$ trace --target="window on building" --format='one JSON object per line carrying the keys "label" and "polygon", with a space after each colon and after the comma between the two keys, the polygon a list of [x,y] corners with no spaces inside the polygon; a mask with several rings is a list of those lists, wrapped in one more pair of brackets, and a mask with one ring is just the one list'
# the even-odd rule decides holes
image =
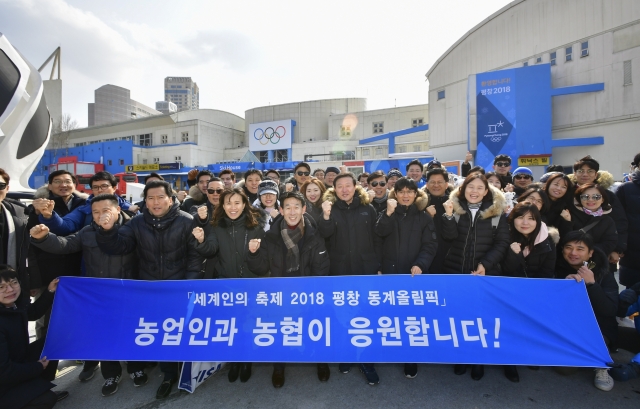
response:
{"label": "window on building", "polygon": [[570,46],[565,49],[565,61],[570,62],[568,61],[572,61],[572,47]]}
{"label": "window on building", "polygon": [[258,156],[261,163],[265,163],[268,162],[268,151],[261,151],[257,153],[260,155]]}
{"label": "window on building", "polygon": [[182,142],[185,143],[183,142],[188,142],[189,140],[189,133],[187,132],[182,132]]}
{"label": "window on building", "polygon": [[108,166],[112,166],[112,160],[107,160],[107,162]]}
{"label": "window on building", "polygon": [[537,57],[536,60],[536,64],[541,63],[542,61],[542,57]]}
{"label": "window on building", "polygon": [[176,161],[181,161],[181,156],[175,156],[174,159]]}
{"label": "window on building", "polygon": [[274,151],[274,161],[277,162],[284,162],[288,161],[288,151],[285,149],[281,150],[278,150]]}
{"label": "window on building", "polygon": [[413,151],[416,152],[417,152],[421,151],[422,145],[417,144],[419,145],[414,145],[413,147]]}
{"label": "window on building", "polygon": [[351,135],[351,127],[349,126],[342,126],[341,129],[341,136],[344,137],[350,137]]}
{"label": "window on building", "polygon": [[417,119],[412,119],[412,127],[415,127],[422,126],[424,121],[423,118],[415,118]]}
{"label": "window on building", "polygon": [[550,52],[550,65],[552,65],[552,66],[556,65],[556,57],[557,53],[556,52],[552,52],[551,54]]}
{"label": "window on building", "polygon": [[124,165],[124,159],[119,159],[119,165]]}
{"label": "window on building", "polygon": [[628,85],[632,85],[632,62],[633,61],[629,60],[623,62],[623,84],[624,86]]}
{"label": "window on building", "polygon": [[583,57],[587,57],[589,54],[589,46],[588,41],[586,41],[581,43],[581,58]]}
{"label": "window on building", "polygon": [[160,158],[156,157],[153,158],[153,163],[155,164],[159,164],[160,162]]}
{"label": "window on building", "polygon": [[143,159],[142,162],[144,163],[141,163],[145,165],[149,162],[148,161],[147,159]]}
{"label": "window on building", "polygon": [[384,122],[374,122],[373,125],[373,133],[376,134],[384,133]]}
{"label": "window on building", "polygon": [[142,134],[138,136],[139,138],[139,145],[142,146],[152,146],[152,140],[151,135],[153,134]]}
{"label": "window on building", "polygon": [[445,98],[445,90],[440,90],[439,92],[438,90],[437,96],[437,100],[440,100]]}
{"label": "window on building", "polygon": [[398,153],[405,153],[406,151],[406,146],[402,146],[398,147]]}
{"label": "window on building", "polygon": [[362,156],[365,157],[369,157],[370,155],[370,149],[368,148],[364,149],[362,149]]}
{"label": "window on building", "polygon": [[528,61],[527,61],[523,63],[523,67],[527,67],[529,65]]}
{"label": "window on building", "polygon": [[168,135],[161,135],[161,144],[167,144],[168,142]]}
{"label": "window on building", "polygon": [[375,153],[376,157],[381,157],[383,152],[383,149],[380,147],[379,147],[375,149]]}

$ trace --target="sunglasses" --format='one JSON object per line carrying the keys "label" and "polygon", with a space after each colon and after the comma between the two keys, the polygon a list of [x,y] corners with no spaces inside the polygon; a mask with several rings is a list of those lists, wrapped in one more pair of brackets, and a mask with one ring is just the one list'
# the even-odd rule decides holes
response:
{"label": "sunglasses", "polygon": [[518,175],[514,176],[514,179],[518,180],[525,179],[532,179],[532,177],[528,175]]}
{"label": "sunglasses", "polygon": [[298,176],[309,176],[310,174],[310,172],[305,172],[299,171],[297,172],[296,172]]}
{"label": "sunglasses", "polygon": [[379,186],[378,185],[382,187],[386,186],[387,182],[381,181],[379,182],[375,181],[370,183],[370,186],[375,187]]}
{"label": "sunglasses", "polygon": [[220,194],[225,190],[223,189],[207,189],[207,193],[210,194]]}
{"label": "sunglasses", "polygon": [[1,182],[0,183],[0,190],[4,190],[7,187],[7,183]]}
{"label": "sunglasses", "polygon": [[509,162],[504,162],[498,161],[500,162],[496,162],[495,165],[499,167],[507,167],[511,165]]}
{"label": "sunglasses", "polygon": [[585,201],[590,199],[591,197],[591,200],[595,200],[596,201],[602,199],[602,195],[600,194],[594,194],[590,196],[587,194],[583,194],[579,196],[582,201]]}

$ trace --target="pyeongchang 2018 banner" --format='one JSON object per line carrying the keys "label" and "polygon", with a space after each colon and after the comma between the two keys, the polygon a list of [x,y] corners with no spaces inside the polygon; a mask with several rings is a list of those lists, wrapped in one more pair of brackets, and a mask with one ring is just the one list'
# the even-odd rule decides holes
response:
{"label": "pyeongchang 2018 banner", "polygon": [[595,319],[584,285],[573,280],[531,279],[458,275],[389,275],[367,276],[157,281],[145,281],[66,277],[61,278],[56,295],[44,353],[50,359],[221,362],[396,362],[497,364],[603,367],[611,360]]}

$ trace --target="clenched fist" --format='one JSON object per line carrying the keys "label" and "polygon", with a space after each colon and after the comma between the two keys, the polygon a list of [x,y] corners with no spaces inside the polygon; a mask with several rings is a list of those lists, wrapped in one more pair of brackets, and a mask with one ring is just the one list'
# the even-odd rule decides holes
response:
{"label": "clenched fist", "polygon": [[178,191],[177,193],[177,197],[178,201],[183,202],[185,199],[187,195],[187,192],[185,191]]}
{"label": "clenched fist", "polygon": [[272,219],[274,219],[280,214],[278,210],[274,208],[275,209],[271,209],[269,213]]}
{"label": "clenched fist", "polygon": [[465,156],[465,161],[463,162],[467,163],[473,160],[473,156],[469,150]]}
{"label": "clenched fist", "polygon": [[521,244],[516,242],[512,242],[510,246],[511,250],[516,254],[519,254],[521,251]]}
{"label": "clenched fist", "polygon": [[560,215],[561,215],[562,218],[569,222],[571,222],[571,215],[568,209],[563,209]]}
{"label": "clenched fist", "polygon": [[426,208],[427,213],[431,215],[431,217],[435,217],[436,215],[436,210],[435,205],[431,205]]}
{"label": "clenched fist", "polygon": [[100,215],[100,217],[98,223],[104,230],[110,230],[114,225],[117,220],[117,218],[116,217],[112,217],[112,213],[104,213]]}
{"label": "clenched fist", "polygon": [[199,207],[198,206],[197,211],[198,217],[202,220],[207,220],[208,216],[208,210],[207,205],[203,205]]}
{"label": "clenched fist", "polygon": [[33,204],[34,208],[38,214],[41,214],[44,218],[48,219],[52,217],[52,215],[55,203],[54,201],[42,198],[38,199],[34,199]]}
{"label": "clenched fist", "polygon": [[260,247],[261,239],[253,239],[249,241],[249,250],[251,253],[255,253]]}
{"label": "clenched fist", "polygon": [[323,216],[325,220],[329,220],[330,218],[331,210],[333,203],[329,201],[324,201],[322,204]]}
{"label": "clenched fist", "polygon": [[376,194],[375,191],[372,190],[368,190],[367,193],[369,197],[370,201],[374,201],[372,200],[374,199]]}
{"label": "clenched fist", "polygon": [[453,204],[451,200],[447,200],[447,201],[443,203],[443,206],[447,215],[450,216],[453,214]]}
{"label": "clenched fist", "polygon": [[294,185],[291,183],[286,183],[285,188],[286,192],[290,192],[293,191]]}
{"label": "clenched fist", "polygon": [[189,171],[187,175],[188,175],[188,180],[196,180],[197,174],[198,176],[199,170],[197,169],[193,169]]}
{"label": "clenched fist", "polygon": [[45,238],[49,233],[49,229],[46,225],[42,224],[39,224],[30,229],[30,235],[35,239],[39,240]]}
{"label": "clenched fist", "polygon": [[387,216],[391,216],[394,212],[397,206],[397,201],[394,199],[388,199],[387,202],[387,211],[386,209]]}
{"label": "clenched fist", "polygon": [[197,227],[192,230],[192,233],[195,238],[199,243],[203,243],[205,239],[205,236],[203,228]]}

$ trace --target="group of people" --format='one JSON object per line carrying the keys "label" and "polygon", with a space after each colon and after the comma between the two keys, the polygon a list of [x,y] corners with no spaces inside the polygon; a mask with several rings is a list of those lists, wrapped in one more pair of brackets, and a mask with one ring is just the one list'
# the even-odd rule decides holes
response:
{"label": "group of people", "polygon": [[[249,170],[239,182],[233,172],[225,169],[216,176],[206,170],[189,172],[190,192],[177,192],[158,174],[152,173],[145,179],[144,200],[134,205],[115,195],[116,179],[109,172],[98,172],[89,180],[93,194],[85,197],[74,190],[76,176],[64,170],[52,172],[30,207],[6,198],[11,176],[0,168],[0,239],[0,305],[0,350],[0,380],[0,399],[11,407],[49,407],[62,397],[49,391],[57,362],[38,359],[47,326],[47,312],[60,275],[73,275],[122,279],[159,280],[397,274],[461,274],[570,279],[584,283],[606,345],[615,351],[618,339],[616,316],[624,317],[640,295],[640,270],[636,262],[640,248],[640,206],[640,170],[614,194],[609,188],[614,178],[589,156],[579,159],[568,176],[562,170],[547,173],[536,183],[529,168],[511,169],[511,158],[505,155],[496,156],[492,171],[471,167],[469,154],[463,166],[464,179],[456,182],[438,160],[424,166],[418,159],[410,162],[403,173],[397,169],[358,175],[333,167],[311,171],[309,163],[297,163],[292,178],[282,181],[278,171]],[[87,382],[99,368],[105,380],[101,391],[104,397],[116,392],[123,373],[119,362],[84,362],[79,379]],[[619,368],[595,370],[595,387],[611,391],[614,377],[634,377],[634,362]],[[179,377],[179,362],[160,362],[163,378],[155,397],[166,398]],[[126,370],[136,387],[147,383],[147,362],[127,362]],[[230,363],[229,382],[250,380],[251,363]],[[380,382],[373,362],[356,364],[371,386]],[[43,317],[38,326],[38,343],[29,344],[25,320]],[[275,362],[272,378],[273,387],[283,387],[285,380],[285,364]],[[331,372],[327,363],[317,363],[319,381],[328,381]],[[504,366],[504,374],[510,381],[520,382],[516,366]],[[409,378],[417,376],[418,364],[404,363],[404,375]],[[483,365],[471,365],[471,378],[480,380],[484,373]],[[620,294],[613,273],[620,264],[620,283],[628,288]],[[454,374],[463,375],[469,367],[462,363],[454,365]],[[348,373],[353,365],[342,362],[338,371]],[[633,162],[640,163],[640,153]]]}

